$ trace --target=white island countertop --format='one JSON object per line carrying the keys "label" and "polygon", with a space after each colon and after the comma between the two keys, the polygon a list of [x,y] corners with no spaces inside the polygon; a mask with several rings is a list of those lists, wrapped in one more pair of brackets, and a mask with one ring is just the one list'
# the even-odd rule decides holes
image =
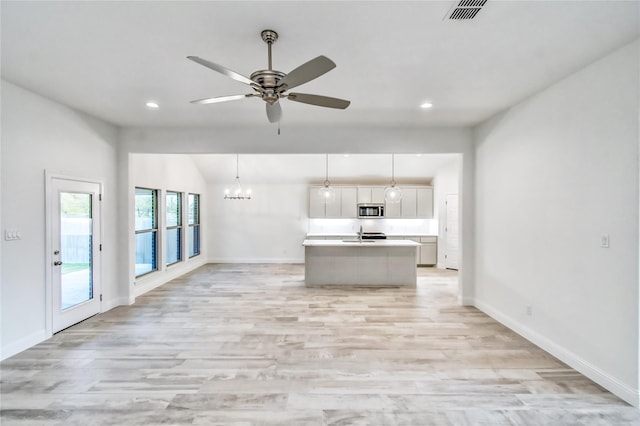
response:
{"label": "white island countertop", "polygon": [[[318,237],[323,238],[334,238],[338,239],[343,238],[357,238],[358,234],[357,232],[351,233],[325,233],[315,232],[313,233],[307,233],[306,236],[308,238],[314,238]],[[405,237],[438,237],[438,234],[428,233],[422,233],[419,232],[415,233],[384,233],[388,238]]]}
{"label": "white island countertop", "polygon": [[308,247],[374,247],[378,248],[401,247],[415,247],[420,246],[420,243],[409,240],[392,240],[378,239],[368,240],[366,239],[361,242],[355,238],[346,238],[348,239],[322,240],[313,240],[305,239],[303,242],[303,246]]}

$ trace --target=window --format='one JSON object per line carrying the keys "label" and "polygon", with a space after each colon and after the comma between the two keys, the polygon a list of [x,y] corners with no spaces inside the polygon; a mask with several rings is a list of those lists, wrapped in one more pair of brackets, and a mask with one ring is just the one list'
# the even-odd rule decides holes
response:
{"label": "window", "polygon": [[135,275],[140,276],[148,273],[157,270],[157,236],[158,232],[157,223],[157,190],[141,188],[135,188],[135,224],[136,252]]}
{"label": "window", "polygon": [[182,210],[181,206],[182,200],[182,194],[178,192],[174,192],[168,191],[166,194],[166,264],[169,265],[176,263],[182,260],[182,219],[181,214]]}
{"label": "window", "polygon": [[200,254],[200,194],[189,194],[188,198],[189,244],[189,258]]}

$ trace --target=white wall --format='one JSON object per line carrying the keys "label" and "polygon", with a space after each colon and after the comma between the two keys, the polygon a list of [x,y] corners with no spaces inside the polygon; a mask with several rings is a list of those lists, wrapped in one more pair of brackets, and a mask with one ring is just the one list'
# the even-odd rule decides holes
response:
{"label": "white wall", "polygon": [[[138,296],[204,264],[207,260],[207,250],[206,243],[208,222],[207,217],[207,208],[208,198],[206,182],[191,158],[187,155],[169,154],[131,154],[129,158],[130,164],[130,176],[129,191],[132,207],[128,209],[130,216],[130,223],[134,223],[134,195],[135,187],[141,187],[159,190],[158,199],[158,225],[161,230],[166,226],[165,196],[167,191],[175,191],[182,192],[184,202],[189,193],[200,194],[201,236],[201,255],[188,258],[187,241],[183,237],[184,249],[184,260],[167,267],[165,263],[165,232],[160,231],[158,270],[140,277],[135,278],[135,262],[129,261],[127,265],[121,265],[128,269],[130,286],[129,294],[134,297]],[[130,250],[129,260],[135,258],[135,235],[131,226],[128,231]],[[184,221],[184,236],[187,232],[187,221]]]}
{"label": "white wall", "polygon": [[[480,308],[628,401],[638,406],[639,317],[638,306],[638,252],[639,176],[638,152],[639,46],[637,41],[591,65],[485,123],[477,129],[476,140],[475,304]],[[610,248],[600,248],[601,233],[610,235]],[[531,306],[532,315],[526,315],[526,306]]]}
{"label": "white wall", "polygon": [[99,180],[104,183],[103,222],[102,282],[103,310],[119,304],[121,299],[116,278],[116,258],[118,239],[112,230],[116,228],[118,220],[116,208],[117,191],[116,158],[118,131],[114,126],[58,104],[3,80],[2,84],[1,169],[1,207],[2,229],[19,228],[23,239],[16,241],[2,241],[1,277],[0,290],[2,304],[1,315],[2,360],[47,338],[45,297],[46,289],[45,277],[48,269],[45,260],[45,171],[72,176]]}
{"label": "white wall", "polygon": [[445,268],[446,243],[445,244],[446,211],[446,199],[447,195],[452,194],[458,195],[460,191],[460,159],[453,159],[438,170],[433,180],[434,192],[434,216],[438,221],[438,237],[437,260],[437,266],[440,268]]}
{"label": "white wall", "polygon": [[251,185],[252,195],[251,200],[224,200],[224,185],[211,184],[208,188],[207,209],[208,213],[207,220],[209,224],[206,236],[210,262],[260,263],[265,262],[303,263],[304,259],[303,241],[307,232],[308,220],[308,204],[307,185],[293,184],[273,184]]}

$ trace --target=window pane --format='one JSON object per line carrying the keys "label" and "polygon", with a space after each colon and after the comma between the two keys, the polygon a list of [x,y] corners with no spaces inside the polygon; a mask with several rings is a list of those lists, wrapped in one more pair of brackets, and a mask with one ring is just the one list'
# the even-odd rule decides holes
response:
{"label": "window pane", "polygon": [[181,260],[181,251],[180,247],[181,233],[181,228],[167,229],[166,240],[166,263],[169,265],[177,262]]}
{"label": "window pane", "polygon": [[167,192],[166,199],[166,207],[167,213],[166,222],[166,226],[169,227],[179,226],[181,223],[181,200],[180,193],[174,192]]}
{"label": "window pane", "polygon": [[192,257],[196,255],[200,254],[200,227],[196,225],[189,227],[189,256]]}
{"label": "window pane", "polygon": [[92,195],[87,193],[72,193],[60,192],[61,223],[60,223],[61,255],[62,266],[61,271],[61,295],[60,306],[63,310],[87,301],[93,299],[92,224]]}
{"label": "window pane", "polygon": [[156,229],[156,190],[145,189],[141,188],[135,188],[135,230]]}
{"label": "window pane", "polygon": [[189,194],[188,204],[189,222],[190,225],[197,224],[200,222],[199,217],[199,194]]}
{"label": "window pane", "polygon": [[137,277],[138,276],[158,269],[156,262],[157,232],[153,231],[136,234],[136,257],[135,272]]}

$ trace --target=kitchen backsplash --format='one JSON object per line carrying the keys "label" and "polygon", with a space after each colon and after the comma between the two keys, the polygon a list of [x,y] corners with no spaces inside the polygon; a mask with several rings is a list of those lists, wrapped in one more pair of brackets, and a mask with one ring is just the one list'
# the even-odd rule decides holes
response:
{"label": "kitchen backsplash", "polygon": [[309,226],[308,233],[315,234],[342,234],[357,233],[361,225],[365,232],[383,232],[390,235],[437,235],[438,231],[438,221],[435,219],[339,219],[313,218],[309,220]]}

